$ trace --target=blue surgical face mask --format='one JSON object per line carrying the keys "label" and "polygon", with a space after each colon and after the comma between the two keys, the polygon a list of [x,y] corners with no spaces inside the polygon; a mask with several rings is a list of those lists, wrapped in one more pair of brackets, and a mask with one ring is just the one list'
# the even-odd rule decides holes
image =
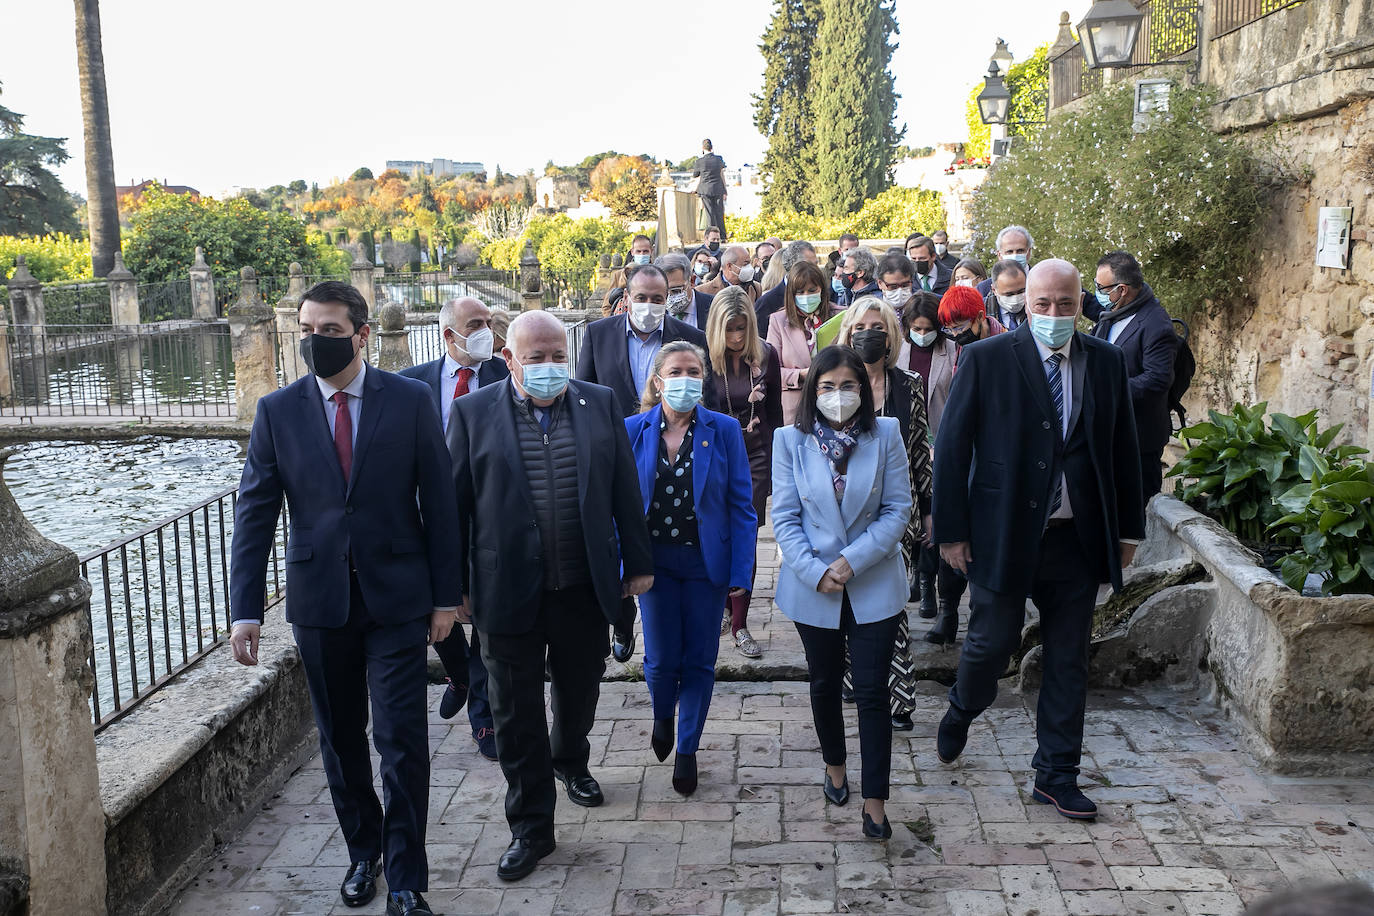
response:
{"label": "blue surgical face mask", "polygon": [[637,265],[646,265],[650,263],[651,254],[636,254],[632,256],[633,262]]}
{"label": "blue surgical face mask", "polygon": [[925,349],[933,346],[938,338],[938,331],[919,332],[913,329],[909,333],[909,337],[914,344],[919,347]]}
{"label": "blue surgical face mask", "polygon": [[1107,310],[1111,310],[1114,306],[1110,298],[1110,294],[1100,291],[1096,291],[1095,296],[1100,306]]}
{"label": "blue surgical face mask", "polygon": [[684,376],[677,376],[669,378],[660,378],[663,384],[662,400],[674,410],[680,412],[688,412],[699,403],[702,397],[703,379]]}
{"label": "blue surgical face mask", "polygon": [[694,273],[698,278],[705,277],[709,272],[709,265],[705,262],[698,262],[694,267]]}
{"label": "blue surgical face mask", "polygon": [[840,293],[844,291],[845,287],[837,271],[837,273],[832,278],[831,284],[833,292]]}
{"label": "blue surgical face mask", "polygon": [[1010,255],[1010,259],[1017,261],[1023,268],[1028,267],[1028,255],[1023,253]]}
{"label": "blue surgical face mask", "polygon": [[1053,350],[1058,349],[1068,342],[1075,330],[1077,316],[1053,316],[1037,314],[1031,314],[1031,332],[1042,344]]}
{"label": "blue surgical face mask", "polygon": [[819,308],[821,301],[821,293],[796,294],[795,301],[798,309],[807,314],[812,314]]}
{"label": "blue surgical face mask", "polygon": [[566,389],[569,379],[569,367],[567,363],[548,362],[548,363],[521,364],[523,371],[522,385],[528,396],[537,400],[551,400],[557,398]]}

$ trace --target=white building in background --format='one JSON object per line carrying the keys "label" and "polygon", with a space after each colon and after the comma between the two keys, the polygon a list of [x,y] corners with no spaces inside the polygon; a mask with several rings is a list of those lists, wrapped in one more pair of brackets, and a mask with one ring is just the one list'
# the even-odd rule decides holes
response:
{"label": "white building in background", "polygon": [[441,158],[437,158],[428,162],[416,160],[387,160],[385,164],[387,170],[394,169],[410,176],[423,175],[428,177],[441,178],[472,174],[486,173],[484,163],[476,162],[463,162]]}
{"label": "white building in background", "polygon": [[[727,190],[725,212],[730,215],[753,218],[760,214],[762,205],[761,201],[763,189],[762,180],[758,169],[751,164],[747,163],[739,167],[726,167],[721,174]],[[693,174],[689,171],[676,171],[669,174],[678,190],[687,190],[693,181]]]}

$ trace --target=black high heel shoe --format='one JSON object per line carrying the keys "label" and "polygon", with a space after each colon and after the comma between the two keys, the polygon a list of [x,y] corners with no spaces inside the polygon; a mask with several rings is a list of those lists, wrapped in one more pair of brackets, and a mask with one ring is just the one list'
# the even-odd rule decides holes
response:
{"label": "black high heel shoe", "polygon": [[663,762],[672,750],[674,739],[674,722],[672,718],[654,720],[651,738],[651,748],[659,761]]}
{"label": "black high heel shoe", "polygon": [[672,785],[675,791],[685,796],[693,794],[698,786],[698,778],[696,760],[696,755],[679,753],[676,757]]}
{"label": "black high heel shoe", "polygon": [[849,789],[846,775],[844,782],[838,787],[834,785],[827,770],[824,776],[823,783],[823,793],[826,799],[837,806],[844,806],[849,799]]}
{"label": "black high heel shoe", "polygon": [[866,837],[886,840],[892,837],[892,830],[888,818],[884,816],[881,826],[874,822],[866,809],[863,812],[862,830]]}

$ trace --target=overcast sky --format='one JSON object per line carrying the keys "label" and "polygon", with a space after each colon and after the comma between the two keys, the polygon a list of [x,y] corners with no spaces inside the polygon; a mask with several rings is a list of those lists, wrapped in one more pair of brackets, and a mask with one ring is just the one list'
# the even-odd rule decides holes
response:
{"label": "overcast sky", "polygon": [[[387,158],[475,160],[517,172],[610,149],[680,159],[696,153],[702,136],[710,136],[729,165],[759,161],[767,144],[752,124],[751,95],[761,87],[763,64],[758,45],[774,5],[768,0],[694,0],[690,3],[594,3],[571,0],[412,0],[406,4],[336,0],[328,4],[267,0],[204,3],[185,0],[105,0],[101,14],[117,182],[154,178],[216,194],[238,186],[264,187],[298,178],[325,183],[364,164],[379,172]],[[918,146],[964,139],[964,97],[984,73],[997,37],[1005,37],[1018,58],[1055,37],[1061,8],[1080,19],[1090,0],[980,0],[976,3],[898,0],[899,45],[892,62],[908,144]],[[66,187],[85,195],[85,183],[72,2],[46,0],[0,15],[10,26],[0,60],[0,104],[25,115],[28,133],[67,138],[72,160],[59,170]]]}

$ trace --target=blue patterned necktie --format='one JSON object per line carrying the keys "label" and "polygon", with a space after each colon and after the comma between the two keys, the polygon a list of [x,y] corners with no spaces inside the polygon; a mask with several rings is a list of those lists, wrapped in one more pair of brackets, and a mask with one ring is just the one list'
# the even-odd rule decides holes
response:
{"label": "blue patterned necktie", "polygon": [[[1063,354],[1053,352],[1045,361],[1045,368],[1047,380],[1051,393],[1062,436],[1064,416],[1064,404],[1063,387],[1060,369],[1060,365],[1064,358]],[[1058,480],[1053,483],[1054,490],[1051,500],[1049,515],[1053,516],[1062,505],[1062,489]]]}

